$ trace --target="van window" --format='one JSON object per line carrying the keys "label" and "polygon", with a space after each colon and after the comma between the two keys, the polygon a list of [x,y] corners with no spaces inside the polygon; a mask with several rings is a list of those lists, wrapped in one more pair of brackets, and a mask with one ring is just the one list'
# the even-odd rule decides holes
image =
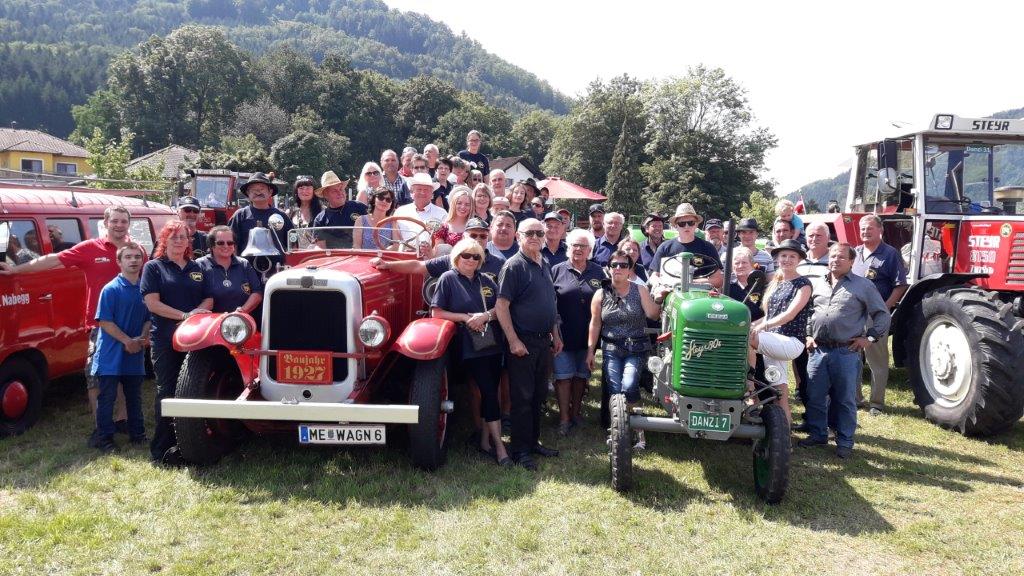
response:
{"label": "van window", "polygon": [[83,239],[78,219],[46,219],[46,225],[50,240],[53,248],[53,252],[59,252],[72,247]]}
{"label": "van window", "polygon": [[[130,223],[129,236],[143,248],[147,254],[152,254],[155,246],[154,236],[150,222],[148,218],[132,218]],[[106,230],[102,219],[94,218],[89,220],[90,232],[94,238],[105,236]]]}
{"label": "van window", "polygon": [[41,255],[41,249],[38,234],[33,220],[0,220],[0,231],[6,238],[6,245],[3,252],[3,261],[13,265],[25,263]]}

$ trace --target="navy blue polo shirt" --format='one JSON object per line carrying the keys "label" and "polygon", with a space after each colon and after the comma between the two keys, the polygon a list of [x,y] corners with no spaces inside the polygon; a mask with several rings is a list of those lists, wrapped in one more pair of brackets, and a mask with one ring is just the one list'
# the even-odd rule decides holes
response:
{"label": "navy blue polo shirt", "polygon": [[503,250],[494,245],[493,242],[489,241],[486,246],[486,251],[493,255],[498,256],[506,260],[507,260],[519,252],[519,247],[517,242],[513,242],[510,248]]}
{"label": "navy blue polo shirt", "polygon": [[591,304],[595,291],[601,288],[601,282],[606,277],[603,269],[596,263],[588,261],[584,270],[580,273],[568,260],[552,267],[552,277],[557,300],[557,310],[562,323],[560,327],[565,350],[574,351],[586,349],[591,313]]}
{"label": "navy blue polo shirt", "polygon": [[[506,260],[499,255],[485,253],[485,258],[479,270],[484,276],[488,277],[491,281],[496,283],[501,270]],[[433,278],[437,278],[452,268],[449,256],[445,255],[428,260],[424,263],[428,275]]]}
{"label": "navy blue polo shirt", "polygon": [[207,238],[205,234],[197,230],[193,235],[192,241],[193,259],[197,259],[204,256],[209,252],[207,244]]}
{"label": "navy blue polo shirt", "polygon": [[[290,218],[282,211],[272,206],[266,209],[258,209],[250,205],[240,209],[233,215],[228,224],[234,234],[236,254],[240,255],[246,248],[250,231],[255,228],[258,222],[264,227],[269,228],[268,224],[270,217],[277,213],[285,222],[281,230],[271,230],[277,237],[280,242],[279,250],[287,250],[288,246],[287,239],[288,233],[294,226]],[[273,261],[283,262],[283,256]]]}
{"label": "navy blue polo shirt", "polygon": [[695,277],[704,277],[715,271],[722,268],[717,251],[713,244],[703,239],[695,237],[693,241],[684,244],[676,238],[663,242],[656,251],[649,268],[649,272],[660,272],[661,259],[677,255],[684,252],[689,252],[695,255],[690,264],[695,268]]}
{"label": "navy blue polo shirt", "polygon": [[[450,312],[463,313],[477,313],[484,312],[484,301],[488,310],[493,308],[497,298],[497,285],[483,274],[475,274],[472,280],[454,270],[449,270],[440,276],[431,306]],[[493,355],[499,353],[502,333],[499,325],[495,319],[487,329],[495,331],[499,348],[489,351],[478,352],[474,350],[468,328],[463,324],[458,324],[461,337],[462,359]]]}
{"label": "navy blue polo shirt", "polygon": [[357,201],[347,201],[340,208],[325,207],[314,219],[311,226],[315,228],[324,227],[350,227],[346,230],[338,230],[327,232],[317,231],[317,239],[326,242],[328,248],[350,248],[352,244],[352,232],[351,227],[355,226],[356,221],[359,216],[367,214],[367,206]]}
{"label": "navy blue polo shirt", "polygon": [[[597,239],[591,259],[602,267],[607,266],[612,254],[617,251],[618,242],[614,243],[608,242],[605,235],[598,239]],[[619,243],[626,236],[620,234]]]}
{"label": "navy blue polo shirt", "polygon": [[507,260],[499,276],[499,297],[509,301],[511,318],[516,332],[522,337],[524,333],[538,334],[543,333],[551,333],[557,320],[557,312],[554,287],[549,266],[542,260],[539,264],[521,253],[517,253]]}
{"label": "navy blue polo shirt", "polygon": [[252,293],[263,293],[263,287],[260,275],[246,260],[233,256],[231,264],[226,270],[215,261],[214,256],[210,255],[197,260],[197,264],[203,272],[206,296],[214,298],[212,312],[231,312],[240,307],[246,302]]}
{"label": "navy blue polo shirt", "polygon": [[856,256],[852,268],[852,273],[870,279],[878,290],[883,300],[887,301],[896,287],[907,284],[906,269],[901,256],[897,250],[892,246],[882,242],[866,259],[864,256],[865,248],[862,244],[855,248]]}
{"label": "navy blue polo shirt", "polygon": [[[162,303],[183,312],[191,312],[208,296],[205,291],[204,274],[195,261],[188,260],[183,268],[165,257],[148,261],[143,269],[140,287],[143,296],[154,293],[158,294]],[[167,318],[151,313],[151,337],[154,343],[169,344],[173,333],[180,321]]]}
{"label": "navy blue polo shirt", "polygon": [[[150,314],[144,303],[139,284],[134,284],[120,274],[104,286],[100,294],[96,316],[97,321],[111,322],[130,338],[141,338],[144,325],[150,318]],[[144,350],[130,355],[125,350],[123,344],[105,331],[100,329],[96,345],[96,352],[92,357],[91,376],[145,376],[145,363]]]}
{"label": "navy blue polo shirt", "polygon": [[[657,248],[652,247],[649,240],[646,240],[640,244],[640,262],[643,267],[650,270],[650,264],[653,259],[656,249]],[[663,239],[662,243],[664,243]]]}
{"label": "navy blue polo shirt", "polygon": [[568,260],[567,251],[567,244],[561,240],[557,248],[554,252],[550,251],[546,243],[541,250],[541,255],[545,258],[552,269],[557,265]]}

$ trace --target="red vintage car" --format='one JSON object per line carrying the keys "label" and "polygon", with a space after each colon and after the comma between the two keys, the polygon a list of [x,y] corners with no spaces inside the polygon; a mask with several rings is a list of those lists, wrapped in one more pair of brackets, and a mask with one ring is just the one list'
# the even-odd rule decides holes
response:
{"label": "red vintage car", "polygon": [[[423,469],[435,469],[445,462],[448,419],[454,404],[449,400],[447,350],[457,327],[451,322],[425,316],[423,277],[376,270],[368,261],[376,256],[391,260],[415,259],[430,235],[419,221],[407,219],[395,242],[366,249],[352,249],[353,228],[298,229],[291,231],[286,259],[288,267],[273,274],[266,282],[260,327],[251,316],[242,313],[204,314],[190,317],[175,331],[174,347],[188,353],[179,379],[176,398],[162,400],[163,415],[174,418],[181,455],[190,463],[205,464],[216,462],[247,431],[257,433],[288,432],[301,444],[384,445],[400,425],[407,426],[412,463]],[[382,221],[380,231],[388,228],[390,223]]]}

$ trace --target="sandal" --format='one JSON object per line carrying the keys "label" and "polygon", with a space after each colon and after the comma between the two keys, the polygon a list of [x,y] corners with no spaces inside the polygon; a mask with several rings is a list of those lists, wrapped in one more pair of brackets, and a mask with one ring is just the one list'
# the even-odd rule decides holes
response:
{"label": "sandal", "polygon": [[510,456],[507,456],[497,461],[497,465],[504,468],[513,467],[514,463]]}

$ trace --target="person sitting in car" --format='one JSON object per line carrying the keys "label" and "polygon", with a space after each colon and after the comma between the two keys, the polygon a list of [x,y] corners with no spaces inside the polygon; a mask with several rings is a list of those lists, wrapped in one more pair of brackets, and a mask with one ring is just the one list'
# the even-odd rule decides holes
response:
{"label": "person sitting in car", "polygon": [[313,222],[313,228],[335,228],[331,230],[316,231],[317,245],[322,248],[352,248],[352,228],[356,223],[357,217],[367,214],[367,207],[360,202],[346,200],[346,188],[348,180],[342,180],[332,171],[326,171],[321,178],[321,186],[314,193],[325,200],[327,204],[321,213],[316,216]]}

